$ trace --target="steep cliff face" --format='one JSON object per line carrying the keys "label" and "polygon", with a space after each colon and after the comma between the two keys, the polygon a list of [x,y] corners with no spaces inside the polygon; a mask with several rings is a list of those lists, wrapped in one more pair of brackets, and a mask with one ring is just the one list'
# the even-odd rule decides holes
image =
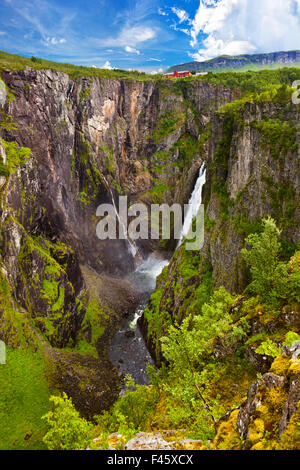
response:
{"label": "steep cliff face", "polygon": [[[236,94],[224,87],[206,83],[195,83],[191,89],[165,82],[88,78],[72,81],[67,74],[52,70],[35,70],[27,68],[19,71],[3,71],[2,76],[10,96],[1,110],[1,270],[1,336],[9,346],[37,349],[42,343],[47,358],[53,366],[51,383],[71,395],[77,407],[87,416],[91,416],[114,401],[117,393],[117,378],[106,358],[106,346],[121,320],[136,307],[138,297],[129,285],[119,277],[134,269],[134,262],[126,241],[100,241],[96,235],[96,210],[99,204],[110,202],[120,194],[126,194],[130,201],[187,203],[203,158],[203,146],[207,136],[205,126],[217,108],[235,98]],[[97,349],[103,374],[97,372],[97,380],[93,378],[96,360],[86,354],[95,355]],[[140,241],[139,246],[140,254],[145,255],[151,248],[151,243]],[[79,386],[84,376],[93,385],[84,388]],[[69,350],[52,352],[51,346]],[[97,387],[102,393],[101,404],[97,397]]]}
{"label": "steep cliff face", "polygon": [[[202,252],[186,252],[184,245],[176,250],[169,266],[163,271],[143,320],[144,332],[154,356],[161,357],[160,340],[170,325],[181,322],[190,314],[197,314],[210,297],[213,287],[223,285],[233,293],[242,293],[249,274],[241,260],[240,251],[247,235],[260,229],[261,218],[267,215],[274,217],[282,230],[283,258],[288,259],[295,251],[300,225],[299,202],[299,108],[282,92],[248,102],[236,91],[204,81],[144,81],[108,79],[94,77],[71,80],[68,75],[57,71],[25,69],[21,71],[6,71],[1,74],[9,91],[8,101],[1,109],[0,144],[1,228],[0,336],[10,346],[37,349],[41,347],[51,367],[48,373],[50,385],[67,392],[84,415],[90,417],[111,405],[118,395],[118,379],[106,357],[106,348],[114,332],[124,317],[135,308],[139,297],[122,277],[135,267],[126,241],[100,241],[96,235],[98,204],[110,202],[120,194],[128,196],[129,202],[187,203],[202,163],[206,162],[207,178],[203,193],[205,209],[205,242]],[[264,331],[273,332],[291,325],[298,329],[298,319],[291,305],[280,317],[266,326],[257,311],[249,326],[249,338]],[[249,344],[242,353],[256,371],[265,373],[271,364],[255,353],[257,345]],[[156,242],[138,241],[137,246],[142,257],[160,244]],[[222,341],[215,344],[215,358],[222,358],[232,353]],[[243,302],[238,300],[235,310],[243,309]],[[233,346],[233,354],[241,344],[237,341]],[[176,248],[172,240],[165,247]],[[82,382],[90,383],[84,388]]]}
{"label": "steep cliff face", "polygon": [[268,99],[257,102],[238,101],[220,108],[217,112],[212,114],[207,125],[210,131],[210,135],[203,149],[203,158],[206,162],[206,183],[203,189],[203,203],[205,207],[205,237],[204,246],[201,252],[188,252],[181,246],[175,253],[170,264],[158,279],[157,288],[146,311],[143,326],[150,348],[160,356],[160,339],[166,332],[170,324],[180,322],[190,314],[200,313],[201,307],[209,298],[213,286],[225,286],[228,291],[238,294],[242,292],[247,284],[249,274],[242,260],[241,251],[249,234],[259,230],[261,219],[269,215],[276,220],[281,230],[282,255],[285,260],[294,254],[299,238],[300,218],[299,203],[300,191],[299,144],[300,140],[299,127],[299,107],[292,104],[290,97],[283,97],[279,95],[272,100]]}
{"label": "steep cliff face", "polygon": [[[196,84],[192,98],[187,103],[180,88],[164,85],[159,88],[154,83],[115,80],[83,79],[79,83],[71,81],[67,75],[54,71],[27,70],[18,72],[5,72],[2,77],[16,98],[8,105],[7,112],[18,126],[14,133],[18,144],[31,149],[32,157],[22,171],[11,178],[7,192],[7,203],[16,211],[22,210],[20,223],[31,233],[48,233],[50,238],[61,234],[66,243],[72,246],[81,262],[86,262],[97,270],[119,274],[131,270],[134,264],[126,252],[126,243],[116,241],[112,243],[97,240],[95,214],[99,203],[112,201],[108,184],[115,194],[127,194],[131,200],[144,196],[158,182],[162,184],[160,198],[169,191],[169,199],[174,199],[175,188],[184,166],[175,164],[182,159],[180,146],[174,149],[174,144],[189,136],[197,145],[199,135],[211,110],[231,100],[232,92],[209,84]],[[183,194],[177,190],[176,200],[187,202],[197,169],[193,168],[192,174]],[[188,156],[191,161],[196,157],[196,165],[199,166],[200,147],[195,145]],[[191,103],[202,113],[197,123],[192,113]],[[12,133],[3,133],[4,137],[12,138]]]}

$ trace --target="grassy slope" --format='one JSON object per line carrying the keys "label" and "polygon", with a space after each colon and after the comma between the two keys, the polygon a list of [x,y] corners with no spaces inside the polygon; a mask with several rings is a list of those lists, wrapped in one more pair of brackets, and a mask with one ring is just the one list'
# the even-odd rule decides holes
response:
{"label": "grassy slope", "polygon": [[45,368],[43,359],[40,353],[35,353],[29,350],[7,348],[7,356],[6,365],[0,365],[0,450],[11,450],[16,449],[21,450],[25,449],[29,450],[46,448],[42,440],[46,427],[40,418],[50,409],[49,398],[50,394],[45,374]]}
{"label": "grassy slope", "polygon": [[87,77],[112,78],[121,79],[135,79],[141,81],[154,79],[152,75],[148,75],[137,71],[130,71],[115,69],[113,70],[96,68],[92,67],[78,66],[66,63],[59,63],[41,59],[32,58],[32,59],[17,55],[8,53],[4,51],[0,51],[0,73],[4,70],[21,70],[26,67],[30,67],[36,69],[50,69],[57,70],[61,72],[69,74],[71,78],[76,79],[84,76]]}

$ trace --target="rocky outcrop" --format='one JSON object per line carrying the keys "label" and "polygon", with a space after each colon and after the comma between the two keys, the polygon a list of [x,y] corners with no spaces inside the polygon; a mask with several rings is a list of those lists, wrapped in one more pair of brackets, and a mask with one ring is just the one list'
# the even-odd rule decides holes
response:
{"label": "rocky outcrop", "polygon": [[[122,450],[130,451],[137,450],[203,450],[204,448],[203,443],[199,440],[189,439],[185,439],[180,436],[180,432],[172,430],[156,432],[140,432],[133,438],[126,442],[126,438],[122,434],[116,433],[110,434],[108,437],[109,450],[114,450],[120,448],[122,445]],[[97,449],[101,444],[102,438],[95,438],[93,442]]]}
{"label": "rocky outcrop", "polygon": [[117,372],[113,369],[110,363],[102,357],[101,360],[90,355],[85,355],[72,352],[60,351],[46,348],[45,355],[46,359],[51,365],[50,372],[48,372],[48,379],[50,386],[54,389],[65,393],[71,398],[74,405],[81,413],[81,415],[91,420],[97,415],[101,414],[102,410],[108,410],[116,400],[119,394],[119,380]]}
{"label": "rocky outcrop", "polygon": [[[246,398],[239,408],[226,416],[220,425],[215,440],[216,449],[229,436],[240,448],[248,450],[286,449],[293,445],[296,449],[299,444],[299,432],[297,428],[300,398],[300,350],[298,341],[289,348],[285,346],[282,354],[275,359],[269,372],[263,375],[261,379],[250,386]],[[223,433],[226,428],[227,436]],[[289,435],[293,436],[290,442]]]}

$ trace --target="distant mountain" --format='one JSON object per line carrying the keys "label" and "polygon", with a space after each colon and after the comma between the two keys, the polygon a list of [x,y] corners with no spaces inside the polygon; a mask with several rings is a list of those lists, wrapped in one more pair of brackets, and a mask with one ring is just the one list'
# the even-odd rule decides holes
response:
{"label": "distant mountain", "polygon": [[179,71],[202,72],[218,72],[230,70],[264,68],[272,68],[278,66],[291,66],[291,64],[300,65],[300,50],[293,50],[295,51],[269,53],[246,55],[230,56],[224,55],[207,61],[199,62],[191,62],[173,66],[168,69],[167,72]]}

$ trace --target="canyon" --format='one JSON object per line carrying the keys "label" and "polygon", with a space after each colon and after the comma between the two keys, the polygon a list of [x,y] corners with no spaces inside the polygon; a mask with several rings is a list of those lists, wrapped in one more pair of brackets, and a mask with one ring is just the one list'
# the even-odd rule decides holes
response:
{"label": "canyon", "polygon": [[[1,75],[9,96],[1,109],[0,144],[2,163],[8,167],[9,174],[1,173],[0,245],[1,249],[0,268],[1,278],[0,337],[8,347],[41,350],[47,362],[47,376],[50,389],[66,392],[82,415],[89,419],[112,406],[120,392],[120,375],[132,374],[138,384],[147,384],[146,363],[160,365],[163,359],[159,341],[171,324],[180,324],[187,316],[201,286],[209,277],[213,286],[224,286],[231,293],[241,294],[247,284],[249,275],[240,255],[247,236],[264,216],[270,215],[280,223],[281,237],[289,252],[297,246],[300,225],[299,106],[276,95],[273,100],[242,101],[242,90],[204,80],[172,82],[147,78],[142,80],[93,77],[71,78],[68,74],[55,70],[41,70],[27,67],[22,70],[3,70]],[[115,203],[119,195],[126,195],[130,203],[187,205],[195,188],[198,201],[201,196],[205,212],[205,237],[202,252],[191,252],[189,256],[194,269],[193,275],[187,276],[184,271],[187,255],[183,245],[174,240],[136,240],[136,252],[129,249],[127,240],[98,240],[96,209],[102,203]],[[299,329],[299,316],[291,309],[285,313],[285,324]],[[262,374],[268,369],[259,363],[259,356],[249,348],[246,353],[249,360]],[[282,125],[275,137],[268,132],[269,121]],[[19,148],[28,148],[31,152],[16,163],[16,154]],[[205,169],[205,184],[198,185],[200,168]],[[254,335],[262,330],[259,321],[252,325]],[[219,345],[219,355],[225,354],[225,345]]]}

